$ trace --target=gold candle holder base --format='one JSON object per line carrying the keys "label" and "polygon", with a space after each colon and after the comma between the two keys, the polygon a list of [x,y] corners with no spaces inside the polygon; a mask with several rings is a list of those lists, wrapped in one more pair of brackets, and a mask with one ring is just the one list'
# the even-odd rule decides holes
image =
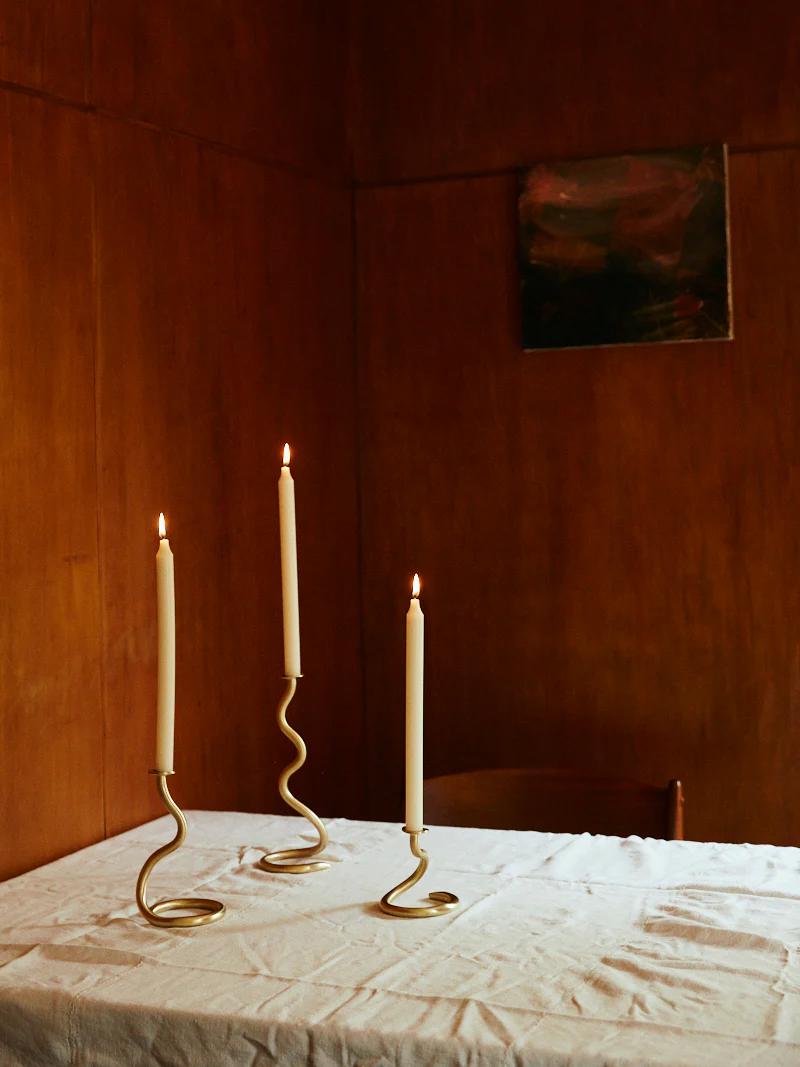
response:
{"label": "gold candle holder base", "polygon": [[309,862],[285,862],[296,860],[306,860],[320,853],[327,847],[328,841],[327,831],[321,821],[311,809],[293,796],[288,785],[290,777],[305,763],[307,751],[303,738],[287,723],[286,711],[296,691],[297,678],[285,676],[286,688],[277,708],[277,718],[279,729],[294,745],[297,751],[296,757],[283,771],[279,779],[279,792],[286,804],[308,820],[317,832],[319,840],[314,845],[275,851],[265,854],[259,861],[259,867],[267,872],[300,874],[329,869],[330,863],[320,860]]}
{"label": "gold candle holder base", "polygon": [[[172,798],[165,779],[174,771],[150,770],[150,774],[156,775],[159,793],[167,808],[176,821],[177,829],[174,839],[154,852],[145,862],[138,877],[136,888],[136,900],[140,913],[154,926],[166,928],[191,928],[210,924],[219,920],[226,914],[225,904],[206,898],[165,898],[151,905],[147,903],[147,887],[152,870],[160,860],[178,849],[186,838],[187,824],[184,814]],[[192,909],[197,914],[185,915],[169,915],[165,912]]]}
{"label": "gold candle holder base", "polygon": [[435,891],[428,894],[428,899],[435,902],[429,905],[413,906],[404,906],[393,903],[396,898],[417,884],[425,874],[429,863],[427,852],[420,846],[420,837],[428,829],[413,830],[403,827],[403,831],[409,835],[412,854],[420,861],[416,870],[401,883],[384,895],[379,904],[380,910],[391,916],[405,918],[421,918],[443,915],[457,908],[460,902],[458,897],[447,891]]}

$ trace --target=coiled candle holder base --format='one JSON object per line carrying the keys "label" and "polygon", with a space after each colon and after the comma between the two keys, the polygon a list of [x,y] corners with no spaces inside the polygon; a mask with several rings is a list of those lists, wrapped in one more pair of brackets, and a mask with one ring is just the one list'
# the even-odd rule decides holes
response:
{"label": "coiled candle holder base", "polygon": [[[328,843],[328,833],[322,822],[311,809],[291,794],[288,784],[290,777],[305,763],[307,751],[303,738],[286,721],[286,711],[296,691],[297,677],[285,676],[286,686],[277,710],[277,718],[279,729],[294,745],[297,751],[296,757],[283,771],[279,779],[279,792],[286,804],[308,820],[318,833],[318,842],[309,846],[272,851],[264,855],[259,862],[260,868],[271,873],[285,873],[300,874],[329,869],[330,863],[322,860],[306,861],[325,850]],[[299,859],[305,862],[291,862]]]}
{"label": "coiled candle holder base", "polygon": [[458,897],[447,891],[435,891],[428,894],[428,899],[434,903],[429,905],[413,906],[398,905],[393,902],[396,898],[415,886],[422,878],[426,872],[429,864],[428,853],[420,846],[420,837],[428,829],[413,830],[403,827],[403,831],[409,835],[411,852],[419,861],[417,869],[405,880],[385,894],[379,903],[380,910],[391,916],[405,918],[420,918],[444,915],[458,907],[460,902]]}
{"label": "coiled candle holder base", "polygon": [[[172,841],[156,850],[145,862],[138,877],[136,888],[136,903],[141,914],[154,926],[165,928],[189,928],[207,925],[222,919],[226,911],[225,904],[206,898],[165,898],[151,905],[147,901],[147,887],[151,873],[159,861],[179,848],[185,839],[187,831],[186,818],[170,794],[166,779],[174,771],[151,770],[150,774],[156,775],[159,794],[177,823],[176,835]],[[166,912],[191,910],[195,914],[185,915],[170,915]]]}

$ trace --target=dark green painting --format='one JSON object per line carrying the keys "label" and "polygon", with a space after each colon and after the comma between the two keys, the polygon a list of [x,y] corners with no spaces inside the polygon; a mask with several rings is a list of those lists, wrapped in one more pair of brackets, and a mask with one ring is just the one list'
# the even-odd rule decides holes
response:
{"label": "dark green painting", "polygon": [[525,350],[731,338],[731,323],[727,215],[727,155],[725,146],[708,145],[674,150],[535,165],[521,175],[519,201],[522,337]]}

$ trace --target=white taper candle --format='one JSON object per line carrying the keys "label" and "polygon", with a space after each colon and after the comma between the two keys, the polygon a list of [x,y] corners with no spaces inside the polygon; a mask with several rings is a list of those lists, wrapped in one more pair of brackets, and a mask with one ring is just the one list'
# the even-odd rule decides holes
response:
{"label": "white taper candle", "polygon": [[420,831],[423,827],[423,704],[424,652],[424,618],[419,601],[420,584],[419,576],[415,574],[412,587],[412,597],[406,619],[406,795],[405,828],[410,831]]}
{"label": "white taper candle", "polygon": [[173,771],[175,696],[175,615],[174,560],[167,535],[163,512],[159,517],[159,531],[160,541],[156,559],[157,582],[158,658],[156,749],[155,769],[166,772]]}
{"label": "white taper candle", "polygon": [[297,678],[301,676],[298,581],[294,483],[289,466],[290,460],[289,444],[284,445],[283,462],[278,484],[281,563],[284,649],[284,676]]}

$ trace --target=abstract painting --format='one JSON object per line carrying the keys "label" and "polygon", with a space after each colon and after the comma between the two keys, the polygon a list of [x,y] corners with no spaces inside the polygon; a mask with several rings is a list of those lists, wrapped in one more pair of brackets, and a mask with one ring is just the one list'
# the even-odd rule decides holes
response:
{"label": "abstract painting", "polygon": [[523,347],[527,350],[731,338],[731,322],[727,208],[727,154],[725,145],[705,145],[696,147],[536,165],[520,176],[519,223]]}

